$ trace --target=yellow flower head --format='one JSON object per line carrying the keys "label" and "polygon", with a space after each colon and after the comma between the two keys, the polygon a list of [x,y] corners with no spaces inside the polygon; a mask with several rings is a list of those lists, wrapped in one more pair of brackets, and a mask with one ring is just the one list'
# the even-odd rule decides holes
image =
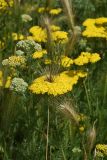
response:
{"label": "yellow flower head", "polygon": [[[103,156],[101,155],[106,156],[107,156],[107,145],[105,144],[97,144],[96,147],[96,155],[99,156]],[[103,154],[100,154],[101,153]]]}
{"label": "yellow flower head", "polygon": [[[81,121],[85,121],[88,117],[85,115],[81,113],[77,115],[79,116],[77,118],[79,122]],[[84,74],[82,72],[83,75],[84,78]],[[82,75],[80,76],[81,78],[82,76]],[[81,73],[80,72],[80,74],[81,74]],[[87,77],[87,74],[86,75]]]}
{"label": "yellow flower head", "polygon": [[51,25],[51,30],[54,31],[52,32],[61,30],[61,28],[60,27],[55,25]]}
{"label": "yellow flower head", "polygon": [[[47,42],[47,34],[46,29],[41,28],[43,27],[38,26],[35,26],[31,27],[29,31],[29,32],[33,35],[29,37],[28,35],[27,39],[31,39],[35,40],[35,41],[40,43],[43,42]],[[51,33],[53,41],[59,42],[63,42],[62,43],[67,41],[68,39],[68,33],[63,31],[60,31],[60,27],[58,26],[52,25],[51,28]]]}
{"label": "yellow flower head", "polygon": [[8,75],[7,80],[5,84],[5,88],[9,88],[11,84],[11,77],[9,76]]}
{"label": "yellow flower head", "polygon": [[43,14],[45,12],[49,12],[49,8],[47,7],[39,7],[37,10],[38,13]]}
{"label": "yellow flower head", "polygon": [[49,59],[45,59],[45,63],[46,65],[51,64],[51,60]]}
{"label": "yellow flower head", "polygon": [[45,12],[46,8],[45,10],[45,7],[39,7],[38,9],[38,13],[42,13]]}
{"label": "yellow flower head", "polygon": [[79,55],[80,56],[75,59],[74,60],[74,64],[81,66],[82,65],[90,63],[88,62],[94,63],[100,60],[101,58],[99,54],[97,53],[92,53],[92,54],[88,52],[81,52],[81,54]]}
{"label": "yellow flower head", "polygon": [[48,8],[43,7],[39,7],[37,10],[38,13],[42,14],[47,11],[50,15],[57,15],[61,13],[62,11],[62,9],[60,8],[56,8],[50,9],[47,7]]}
{"label": "yellow flower head", "polygon": [[91,55],[90,60],[91,63],[94,63],[100,60],[101,58],[99,54],[97,53],[95,53]]}
{"label": "yellow flower head", "polygon": [[37,42],[46,42],[47,37],[46,32],[44,29],[38,26],[35,26],[31,27],[29,31],[32,35],[33,40],[35,40]]}
{"label": "yellow flower head", "polygon": [[14,0],[10,0],[8,1],[4,0],[0,0],[0,10],[3,9],[3,10],[7,8],[8,7],[12,7],[14,3]]}
{"label": "yellow flower head", "polygon": [[102,24],[107,23],[107,18],[105,17],[102,17],[95,19],[95,23],[98,24]]}
{"label": "yellow flower head", "polygon": [[[69,91],[71,91],[73,87],[78,81],[80,77],[79,76],[75,71],[65,71],[63,72],[58,75],[56,75],[54,76],[52,81],[51,82],[48,80],[46,75],[44,76],[42,76],[34,80],[32,84],[29,86],[29,90],[33,93],[38,94],[43,94],[47,93],[47,94],[56,96],[59,95],[66,93]],[[87,74],[84,74],[84,78],[86,75]]]}
{"label": "yellow flower head", "polygon": [[5,45],[4,46],[4,42],[0,41],[0,49],[3,49]]}
{"label": "yellow flower head", "polygon": [[12,36],[13,40],[17,41],[18,40],[23,40],[24,38],[24,36],[22,34],[12,33]]}
{"label": "yellow flower head", "polygon": [[91,26],[95,24],[95,19],[94,19],[88,18],[90,19],[87,19],[83,22],[83,26],[87,26],[85,27]]}
{"label": "yellow flower head", "polygon": [[107,40],[107,32],[106,27],[103,27],[103,24],[106,23],[107,23],[107,18],[105,17],[99,17],[101,18],[91,19],[87,19],[83,24],[83,26],[86,26],[86,28],[83,32],[82,35],[88,37],[93,37],[106,38]]}
{"label": "yellow flower head", "polygon": [[64,31],[56,31],[52,33],[52,37],[54,41],[67,42],[68,40],[68,33]]}
{"label": "yellow flower head", "polygon": [[79,127],[80,132],[84,132],[84,128],[85,130],[84,126],[80,126],[82,127]]}
{"label": "yellow flower head", "polygon": [[14,67],[17,66],[22,66],[23,65],[24,67],[25,63],[25,60],[26,62],[25,57],[21,56],[12,56],[10,57],[9,57],[8,61],[10,66]]}
{"label": "yellow flower head", "polygon": [[9,76],[7,76],[4,80],[3,73],[4,72],[0,71],[0,87],[9,88],[11,84],[11,77]]}
{"label": "yellow flower head", "polygon": [[80,66],[85,64],[89,63],[89,58],[90,54],[82,54],[85,52],[82,52],[75,60],[74,58],[74,62],[75,64]]}
{"label": "yellow flower head", "polygon": [[[66,67],[66,68],[71,66],[73,64],[73,60],[72,59],[68,57],[63,55],[63,57],[62,55],[59,61],[55,61],[54,63],[56,64],[59,63],[57,64],[63,66],[61,67]],[[45,62],[45,64],[51,64],[51,60],[50,59],[46,59]]]}
{"label": "yellow flower head", "polygon": [[24,56],[11,56],[7,59],[4,59],[2,62],[3,65],[5,66],[9,65],[11,67],[15,67],[20,66],[24,67],[26,63],[25,64],[26,60]]}
{"label": "yellow flower head", "polygon": [[47,52],[46,50],[42,50],[40,51],[35,51],[37,52],[33,53],[32,57],[34,58],[32,59],[37,59],[41,58],[48,53]]}
{"label": "yellow flower head", "polygon": [[52,15],[57,15],[61,13],[62,11],[62,9],[60,8],[56,8],[58,9],[51,9],[49,13]]}
{"label": "yellow flower head", "polygon": [[73,60],[70,58],[66,56],[62,56],[61,59],[61,65],[64,67],[69,67],[73,64]]}

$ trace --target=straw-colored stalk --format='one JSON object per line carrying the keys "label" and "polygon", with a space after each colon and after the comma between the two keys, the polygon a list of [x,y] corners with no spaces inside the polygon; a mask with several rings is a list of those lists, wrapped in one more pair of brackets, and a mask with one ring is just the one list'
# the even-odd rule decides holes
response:
{"label": "straw-colored stalk", "polygon": [[96,139],[96,131],[95,126],[96,120],[93,124],[92,128],[90,128],[88,133],[87,136],[87,142],[86,147],[87,153],[89,156],[92,150]]}
{"label": "straw-colored stalk", "polygon": [[65,103],[64,104],[60,104],[59,108],[58,106],[59,111],[60,111],[69,119],[73,122],[74,122],[74,125],[75,123],[78,127],[79,124],[78,115],[73,106],[68,105],[70,104]]}
{"label": "straw-colored stalk", "polygon": [[74,20],[73,8],[72,1],[70,4],[69,0],[61,0],[62,3],[64,7],[65,13],[68,19],[69,24],[72,31],[72,33],[71,37],[70,37],[65,50],[65,54],[67,55],[67,53],[70,53],[68,52],[73,50],[73,49],[78,36],[77,29],[75,25]]}
{"label": "straw-colored stalk", "polygon": [[53,55],[54,57],[53,53],[52,40],[51,32],[50,25],[50,21],[48,17],[44,17],[43,20],[47,33],[47,50],[49,58],[51,61],[50,65],[49,66],[49,74],[47,78],[51,83],[53,80],[52,73],[52,69],[53,71],[52,67],[53,63],[52,65],[53,59]]}

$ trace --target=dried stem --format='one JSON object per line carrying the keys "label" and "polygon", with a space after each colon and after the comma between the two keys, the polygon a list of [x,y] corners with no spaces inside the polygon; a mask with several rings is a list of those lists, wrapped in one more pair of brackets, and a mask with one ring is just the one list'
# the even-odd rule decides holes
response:
{"label": "dried stem", "polygon": [[69,40],[66,46],[65,51],[65,55],[68,55],[69,51],[72,51],[74,47],[77,37],[77,32],[76,34],[75,29],[72,33],[72,35]]}
{"label": "dried stem", "polygon": [[79,126],[78,115],[76,111],[75,112],[74,108],[69,106],[69,104],[65,103],[64,104],[60,104],[60,106],[58,108],[67,118],[74,122],[74,125],[75,123],[78,127]]}
{"label": "dried stem", "polygon": [[72,31],[72,33],[71,37],[68,42],[65,50],[65,54],[66,56],[68,52],[73,50],[77,37],[78,33],[77,35],[77,29],[76,31],[74,20],[73,8],[72,1],[70,4],[69,0],[61,0],[64,7],[65,12],[69,22],[70,27]]}
{"label": "dried stem", "polygon": [[44,23],[47,33],[47,50],[49,57],[50,61],[51,59],[51,64],[49,66],[49,74],[48,78],[50,82],[51,82],[53,78],[52,77],[52,67],[53,63],[52,65],[53,59],[53,53],[52,40],[51,31],[50,26],[50,22],[48,17],[44,17],[43,21],[44,19]]}
{"label": "dried stem", "polygon": [[74,30],[75,25],[74,24],[74,19],[73,11],[72,7],[73,9],[72,2],[70,4],[69,0],[61,0],[64,7],[65,12],[67,16],[72,30]]}

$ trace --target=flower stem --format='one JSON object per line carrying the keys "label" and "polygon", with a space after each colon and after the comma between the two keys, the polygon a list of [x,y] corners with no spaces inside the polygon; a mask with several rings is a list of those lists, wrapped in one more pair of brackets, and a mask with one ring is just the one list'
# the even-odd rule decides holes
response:
{"label": "flower stem", "polygon": [[48,150],[49,138],[49,118],[50,120],[49,111],[49,105],[48,108],[48,119],[47,130],[47,134],[46,139],[47,137],[46,146],[46,160],[48,160]]}
{"label": "flower stem", "polygon": [[85,80],[83,83],[85,90],[87,100],[90,113],[91,113],[91,105],[88,92],[85,82]]}

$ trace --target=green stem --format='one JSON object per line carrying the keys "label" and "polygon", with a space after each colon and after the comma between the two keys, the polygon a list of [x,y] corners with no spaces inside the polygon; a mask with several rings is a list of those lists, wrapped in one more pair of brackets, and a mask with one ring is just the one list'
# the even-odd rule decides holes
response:
{"label": "green stem", "polygon": [[103,106],[105,104],[107,91],[107,74],[105,77],[105,82],[104,89],[104,93],[103,98],[104,96],[103,101]]}
{"label": "green stem", "polygon": [[63,158],[63,160],[67,160],[64,152],[63,148],[61,147]]}
{"label": "green stem", "polygon": [[48,160],[48,150],[49,138],[49,118],[50,120],[49,111],[49,105],[48,108],[48,118],[47,131],[47,136],[46,149],[46,160]]}
{"label": "green stem", "polygon": [[83,83],[85,90],[87,100],[90,113],[91,113],[91,105],[88,92],[85,82],[85,80]]}

